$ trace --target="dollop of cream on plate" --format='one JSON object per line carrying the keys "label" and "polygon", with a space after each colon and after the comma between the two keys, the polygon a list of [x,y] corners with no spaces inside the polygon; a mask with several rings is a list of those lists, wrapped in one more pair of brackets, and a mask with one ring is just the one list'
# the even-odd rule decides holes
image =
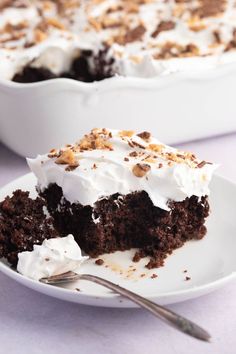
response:
{"label": "dollop of cream on plate", "polygon": [[49,277],[55,275],[64,273],[70,271],[77,271],[83,262],[84,262],[90,257],[83,256],[80,248],[74,239],[73,235],[68,235],[67,237],[48,239],[43,242],[42,245],[34,245],[33,251],[28,251],[22,252],[18,254],[18,258],[17,271],[23,275],[32,279],[38,280],[44,277]]}

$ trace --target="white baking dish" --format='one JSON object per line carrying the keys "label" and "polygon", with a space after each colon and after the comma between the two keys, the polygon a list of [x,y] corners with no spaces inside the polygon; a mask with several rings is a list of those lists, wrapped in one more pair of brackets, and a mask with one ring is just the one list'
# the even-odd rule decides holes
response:
{"label": "white baking dish", "polygon": [[149,130],[161,140],[167,143],[175,143],[230,132],[236,129],[236,106],[235,102],[236,82],[236,63],[220,66],[214,69],[193,73],[178,73],[152,79],[130,78],[116,77],[93,83],[85,83],[67,79],[55,79],[33,84],[20,84],[7,81],[0,81],[0,140],[10,148],[19,154],[25,156],[34,156],[38,153],[43,153],[54,147],[58,147],[65,143],[74,142],[84,133],[95,127],[106,127],[122,129],[134,129],[138,131]]}

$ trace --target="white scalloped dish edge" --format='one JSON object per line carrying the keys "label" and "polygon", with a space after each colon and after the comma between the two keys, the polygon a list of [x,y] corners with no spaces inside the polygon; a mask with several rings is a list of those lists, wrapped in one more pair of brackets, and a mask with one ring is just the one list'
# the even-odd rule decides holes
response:
{"label": "white scalloped dish edge", "polygon": [[51,148],[76,141],[80,136],[94,127],[107,127],[121,129],[134,129],[138,131],[149,130],[161,140],[166,143],[173,143],[197,139],[229,132],[236,130],[235,110],[236,72],[236,63],[225,64],[208,70],[181,72],[155,78],[114,77],[97,82],[89,83],[81,82],[71,79],[59,78],[36,83],[22,84],[0,79],[0,104],[1,108],[0,127],[0,140],[13,150],[24,156],[34,156],[38,153],[44,153]]}

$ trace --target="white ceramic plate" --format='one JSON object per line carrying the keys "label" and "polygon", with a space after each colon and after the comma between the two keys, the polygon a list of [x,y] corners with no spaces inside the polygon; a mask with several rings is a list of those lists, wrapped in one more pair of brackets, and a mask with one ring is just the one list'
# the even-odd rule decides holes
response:
{"label": "white ceramic plate", "polygon": [[[132,263],[132,257],[133,251],[116,253],[99,257],[104,260],[104,266],[95,265],[94,260],[89,261],[81,267],[81,272],[98,275],[140,294],[161,304],[167,304],[179,302],[206,294],[222,286],[236,277],[236,259],[235,255],[236,245],[236,217],[235,213],[236,185],[217,175],[212,181],[210,201],[212,211],[207,223],[208,231],[207,235],[202,241],[190,241],[181,248],[177,250],[167,259],[164,267],[148,271],[144,266],[147,262],[147,258],[137,263]],[[135,307],[134,304],[102,287],[86,281],[77,282],[61,287],[55,287],[31,280],[19,274],[13,270],[2,260],[0,264],[0,270],[10,277],[28,287],[45,294],[65,300],[90,305],[112,307]],[[35,188],[36,180],[32,174],[28,174],[5,186],[0,192],[0,200],[18,188],[31,191],[32,196],[36,195]],[[152,274],[158,275],[155,279]],[[185,279],[190,276],[190,280]]]}

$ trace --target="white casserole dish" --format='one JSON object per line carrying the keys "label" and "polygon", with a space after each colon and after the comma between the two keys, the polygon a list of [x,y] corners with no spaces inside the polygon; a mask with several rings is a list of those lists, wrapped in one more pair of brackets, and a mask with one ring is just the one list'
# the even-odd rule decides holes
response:
{"label": "white casserole dish", "polygon": [[0,80],[0,140],[10,148],[21,155],[30,157],[40,153],[45,153],[51,148],[58,147],[65,143],[75,142],[84,133],[95,127],[107,127],[121,129],[134,129],[138,131],[149,130],[161,140],[167,143],[175,143],[231,132],[236,129],[236,107],[235,103],[236,81],[236,63],[219,66],[214,69],[193,73],[185,72],[149,79],[115,77],[98,82],[90,83],[79,82],[71,79],[56,79],[30,84],[20,84],[9,81]]}

